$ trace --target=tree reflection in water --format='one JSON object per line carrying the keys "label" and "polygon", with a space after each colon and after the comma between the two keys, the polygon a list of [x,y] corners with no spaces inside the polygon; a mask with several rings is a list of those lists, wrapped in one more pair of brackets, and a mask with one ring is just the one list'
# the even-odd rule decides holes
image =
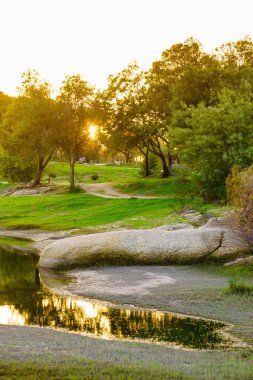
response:
{"label": "tree reflection in water", "polygon": [[114,308],[83,300],[67,297],[60,297],[49,292],[39,281],[35,257],[0,253],[0,324],[35,325],[63,328],[68,330],[88,333],[105,338],[136,339],[168,342],[193,348],[212,348],[223,343],[222,335],[218,331],[224,324],[156,311]]}

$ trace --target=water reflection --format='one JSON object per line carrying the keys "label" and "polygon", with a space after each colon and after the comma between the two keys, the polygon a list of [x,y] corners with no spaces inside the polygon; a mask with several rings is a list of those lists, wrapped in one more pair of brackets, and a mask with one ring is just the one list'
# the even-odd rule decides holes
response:
{"label": "water reflection", "polygon": [[30,256],[0,254],[0,324],[7,324],[49,326],[88,333],[105,338],[138,339],[146,339],[155,341],[170,342],[192,348],[211,348],[223,343],[223,339],[217,330],[225,325],[205,320],[179,316],[172,314],[155,311],[137,310],[129,310],[109,307],[84,300],[58,296],[49,292],[39,281],[36,259]]}

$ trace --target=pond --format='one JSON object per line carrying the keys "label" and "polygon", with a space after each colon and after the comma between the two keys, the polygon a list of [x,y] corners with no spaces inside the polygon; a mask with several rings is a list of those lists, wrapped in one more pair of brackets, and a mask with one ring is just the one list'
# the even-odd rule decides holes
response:
{"label": "pond", "polygon": [[159,342],[196,349],[210,349],[230,344],[221,332],[226,326],[225,324],[208,320],[178,315],[172,313],[139,309],[134,308],[128,309],[121,307],[104,305],[94,301],[76,297],[60,296],[49,291],[41,280],[37,264],[38,258],[27,253],[6,253],[0,251],[0,324],[31,325],[65,329],[69,331],[81,332],[90,335],[107,339],[126,339]]}

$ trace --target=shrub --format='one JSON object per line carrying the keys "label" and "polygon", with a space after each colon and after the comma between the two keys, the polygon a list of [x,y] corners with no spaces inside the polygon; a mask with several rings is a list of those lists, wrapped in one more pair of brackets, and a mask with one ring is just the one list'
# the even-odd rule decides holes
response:
{"label": "shrub", "polygon": [[233,166],[231,172],[227,178],[226,183],[227,196],[230,203],[241,208],[242,210],[240,214],[240,220],[246,227],[251,228],[253,227],[253,165],[248,168],[240,171],[239,166]]}
{"label": "shrub", "polygon": [[252,164],[253,158],[253,130],[252,125],[253,109],[251,100],[232,90],[224,90],[219,94],[216,104],[207,106],[202,102],[195,107],[191,106],[184,108],[180,111],[174,112],[171,124],[171,140],[174,147],[178,149],[179,158],[181,162],[187,164],[192,170],[193,175],[202,188],[202,195],[207,200],[224,199],[226,195],[226,191],[225,180],[229,173],[232,166],[236,164],[243,168],[245,168]]}
{"label": "shrub", "polygon": [[50,179],[52,178],[56,178],[57,177],[55,173],[49,173],[48,178],[48,182],[50,185]]}
{"label": "shrub", "polygon": [[99,176],[96,174],[95,174],[91,176],[91,179],[95,181],[99,179]]}
{"label": "shrub", "polygon": [[11,155],[1,154],[0,155],[0,172],[3,178],[7,180],[11,183],[29,182],[33,179],[36,173],[37,166],[36,162],[32,161],[27,161],[17,160],[13,157]]}

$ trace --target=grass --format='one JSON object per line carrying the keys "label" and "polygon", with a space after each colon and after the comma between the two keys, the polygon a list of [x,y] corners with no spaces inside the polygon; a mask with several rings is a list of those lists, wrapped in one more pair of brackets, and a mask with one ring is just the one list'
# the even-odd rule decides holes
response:
{"label": "grass", "polygon": [[38,227],[51,230],[80,228],[114,223],[120,221],[126,221],[134,217],[141,217],[149,219],[161,218],[181,207],[179,200],[150,200],[128,199],[105,199],[81,193],[75,194],[51,195],[36,197],[29,196],[17,197],[4,197],[0,198],[1,215],[0,220],[0,227],[15,228],[21,228],[21,226]]}
{"label": "grass", "polygon": [[[33,380],[37,379],[44,380],[52,379],[53,380],[79,380],[83,379],[88,380],[109,380],[113,379],[122,380],[151,380],[155,378],[162,380],[179,380],[183,377],[178,373],[174,371],[161,368],[152,367],[147,369],[143,366],[139,368],[137,366],[129,365],[111,365],[105,362],[100,363],[97,361],[85,359],[82,364],[72,365],[69,363],[65,365],[54,364],[50,365],[38,365],[31,363],[12,363],[8,365],[0,362],[0,378],[11,380],[18,379]],[[183,378],[191,380],[188,376]]]}
{"label": "grass", "polygon": [[[75,178],[77,184],[90,183],[97,183],[117,181],[125,181],[136,180],[139,176],[139,167],[135,165],[94,165],[78,164],[78,162],[75,166]],[[56,178],[51,179],[51,182],[56,184],[59,183],[68,183],[69,173],[69,164],[65,162],[50,162],[46,168],[44,173],[43,180],[46,182],[50,173],[56,173]],[[98,175],[99,178],[95,181],[90,178],[94,175]]]}
{"label": "grass", "polygon": [[10,186],[8,185],[10,184],[5,183],[1,183],[0,181],[0,190],[5,188]]}
{"label": "grass", "polygon": [[29,240],[17,238],[5,237],[0,236],[0,245],[2,244],[6,245],[10,245],[25,246],[30,243],[32,242]]}
{"label": "grass", "polygon": [[76,182],[90,182],[92,175],[97,174],[100,178],[95,182],[111,182],[123,190],[135,194],[164,196],[164,199],[126,199],[105,199],[85,194],[80,188],[73,194],[66,193],[64,186],[68,180],[68,163],[51,162],[47,167],[44,177],[45,182],[49,173],[54,173],[58,176],[52,180],[52,190],[56,184],[58,195],[49,194],[38,196],[0,197],[0,227],[18,229],[24,229],[41,228],[50,230],[69,229],[92,230],[118,228],[150,228],[165,224],[188,222],[187,218],[175,212],[185,207],[193,208],[203,214],[210,213],[218,216],[231,207],[215,204],[205,204],[202,199],[194,195],[190,180],[181,174],[167,179],[151,178],[140,178],[138,174],[138,167],[134,166],[90,165],[76,164]]}
{"label": "grass", "polygon": [[165,224],[184,222],[187,220],[180,214],[173,213],[186,205],[203,213],[212,210],[213,205],[204,204],[201,200],[190,199],[182,203],[181,199],[176,197],[164,199],[108,199],[94,196],[83,193],[70,194],[35,196],[0,197],[0,206],[1,210],[0,221],[0,227],[4,228],[23,229],[41,228],[51,230],[84,228],[115,224],[119,227],[130,228],[149,228]]}
{"label": "grass", "polygon": [[246,284],[245,281],[235,278],[234,279],[230,279],[228,292],[232,294],[244,295],[248,295],[253,294],[253,285]]}
{"label": "grass", "polygon": [[[138,362],[131,360],[124,363],[124,355],[121,351],[116,354],[114,349],[111,356],[119,356],[116,364],[114,359],[104,360],[95,359],[83,356],[79,357],[66,356],[66,353],[61,353],[58,358],[51,358],[47,353],[43,353],[44,359],[34,355],[34,360],[27,360],[16,362],[9,360],[0,360],[0,378],[8,380],[49,380],[143,380],[150,380],[154,379],[165,380],[211,380],[215,379],[220,380],[252,380],[252,353],[248,350],[227,353],[219,352],[209,353],[183,353],[181,360],[178,352],[164,351],[161,356],[169,355],[172,359],[168,360],[164,359],[166,364],[157,363],[155,359],[148,358],[153,362],[148,362],[145,352],[142,353],[145,359]],[[138,353],[139,348],[131,348]],[[175,361],[179,361],[179,365],[175,365]]]}
{"label": "grass", "polygon": [[167,178],[163,179],[148,177],[149,178],[138,179],[140,180],[127,183],[119,184],[114,187],[118,188],[121,191],[127,193],[139,195],[148,195],[157,196],[174,197],[176,193],[178,197],[187,197],[194,196],[191,182],[189,179],[185,179],[174,177]]}

